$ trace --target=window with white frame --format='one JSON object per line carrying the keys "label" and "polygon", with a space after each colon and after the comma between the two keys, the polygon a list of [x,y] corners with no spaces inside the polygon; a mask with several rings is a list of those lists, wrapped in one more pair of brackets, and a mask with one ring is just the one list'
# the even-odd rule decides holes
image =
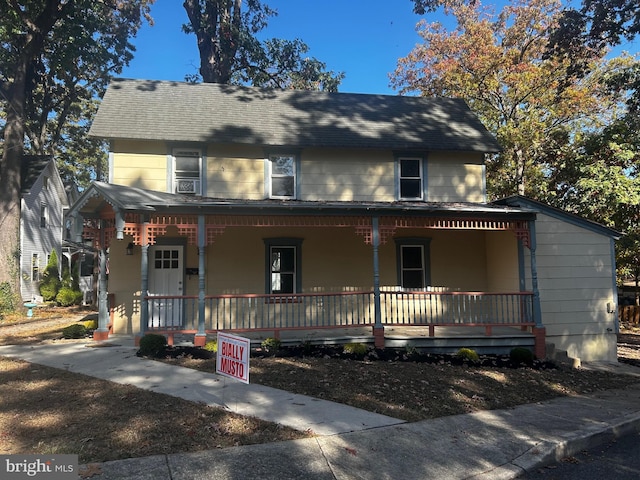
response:
{"label": "window with white frame", "polygon": [[173,180],[174,187],[173,189],[174,193],[198,195],[202,195],[201,188],[201,180],[202,162],[200,150],[188,150],[182,149],[173,151],[173,170],[174,176]]}
{"label": "window with white frame", "polygon": [[48,219],[48,209],[47,204],[43,203],[42,203],[40,207],[40,226],[41,228],[45,228],[47,227]]}
{"label": "window with white frame", "polygon": [[423,200],[423,171],[422,158],[416,157],[399,157],[398,162],[399,199],[404,200]]}
{"label": "window with white frame", "polygon": [[31,268],[31,280],[35,282],[39,281],[40,279],[39,253],[32,253]]}
{"label": "window with white frame", "polygon": [[269,194],[270,198],[276,198],[287,199],[296,198],[296,163],[294,155],[270,155],[269,160],[270,179],[269,186],[270,191]]}
{"label": "window with white frame", "polygon": [[400,285],[403,289],[416,290],[421,290],[427,287],[430,283],[430,256],[429,249],[430,239],[419,238],[415,239],[405,239],[401,238],[396,240],[398,272],[398,280]]}
{"label": "window with white frame", "polygon": [[276,239],[265,239],[267,272],[266,270],[266,292],[270,294],[292,294],[300,292],[301,288],[300,263],[301,263],[301,239],[280,238]]}

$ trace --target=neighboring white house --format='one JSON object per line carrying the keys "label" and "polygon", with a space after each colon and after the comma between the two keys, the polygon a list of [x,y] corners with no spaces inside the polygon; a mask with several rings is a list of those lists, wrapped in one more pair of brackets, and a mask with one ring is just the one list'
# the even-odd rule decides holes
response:
{"label": "neighboring white house", "polygon": [[31,301],[39,296],[39,283],[48,261],[51,251],[56,250],[60,262],[64,228],[64,212],[69,206],[67,194],[62,180],[54,160],[52,156],[24,155],[21,174],[22,189],[21,194],[20,244],[20,291],[23,301]]}

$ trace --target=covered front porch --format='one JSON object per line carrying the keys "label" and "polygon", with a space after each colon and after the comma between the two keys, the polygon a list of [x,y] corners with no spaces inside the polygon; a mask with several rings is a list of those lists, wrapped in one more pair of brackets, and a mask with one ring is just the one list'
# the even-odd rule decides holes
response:
{"label": "covered front porch", "polygon": [[[384,333],[384,346],[394,348],[417,348],[439,353],[451,352],[463,347],[473,348],[479,352],[506,353],[513,347],[535,347],[535,322],[533,318],[533,294],[529,292],[511,293],[456,292],[434,291],[397,291],[382,288],[380,292],[381,328]],[[212,336],[219,331],[233,332],[250,338],[257,345],[267,338],[278,338],[284,345],[309,344],[364,343],[377,346],[375,334],[376,322],[376,303],[374,290],[344,293],[300,294],[289,297],[253,294],[205,296],[204,333]],[[198,297],[154,296],[145,297],[150,312],[146,331],[165,334],[173,345],[175,336],[195,335],[196,341],[201,330],[198,312]]]}
{"label": "covered front porch", "polygon": [[[193,344],[204,345],[207,336],[219,331],[237,332],[259,342],[269,336],[285,342],[367,342],[379,347],[405,347],[449,349],[458,344],[488,351],[523,346],[533,348],[537,357],[544,357],[544,328],[541,321],[537,295],[534,236],[530,232],[536,215],[530,211],[486,204],[397,204],[247,201],[233,203],[153,192],[99,183],[75,210],[84,219],[84,237],[93,239],[101,254],[98,339],[108,337],[110,318],[115,332],[141,336],[150,331],[165,334],[172,340],[175,335],[193,335]],[[110,310],[107,306],[108,293],[115,299]]]}

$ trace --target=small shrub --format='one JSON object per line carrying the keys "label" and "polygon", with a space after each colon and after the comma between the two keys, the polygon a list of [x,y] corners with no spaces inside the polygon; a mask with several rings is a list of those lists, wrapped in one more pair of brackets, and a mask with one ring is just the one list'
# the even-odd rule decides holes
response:
{"label": "small shrub", "polygon": [[512,361],[517,364],[525,364],[529,365],[529,364],[533,363],[534,357],[532,351],[526,348],[522,347],[516,347],[511,350],[509,356]]}
{"label": "small shrub", "polygon": [[49,302],[55,300],[58,293],[61,287],[61,281],[59,277],[58,258],[55,248],[51,253],[39,287],[40,293],[45,301]]}
{"label": "small shrub", "polygon": [[167,345],[167,341],[164,335],[157,334],[145,334],[140,340],[140,347],[139,351],[140,355],[156,357],[164,350]]}
{"label": "small shrub", "polygon": [[346,343],[343,348],[343,353],[358,356],[364,356],[368,349],[367,345],[362,343]]}
{"label": "small shrub", "polygon": [[98,321],[96,320],[89,320],[82,322],[82,324],[88,330],[94,330],[98,328]]}
{"label": "small shrub", "polygon": [[462,348],[457,351],[456,356],[457,357],[470,362],[475,363],[479,362],[479,357],[477,353],[472,349],[466,348]]}
{"label": "small shrub", "polygon": [[276,338],[270,337],[268,338],[267,338],[261,342],[261,346],[265,351],[270,352],[274,352],[278,351],[281,347],[281,341]]}
{"label": "small shrub", "polygon": [[308,355],[312,353],[314,350],[314,345],[308,339],[301,344],[302,350],[304,355]]}
{"label": "small shrub", "polygon": [[67,287],[62,287],[58,292],[55,298],[56,302],[61,306],[67,307],[68,306],[75,305],[80,303],[82,299],[82,293]]}
{"label": "small shrub", "polygon": [[68,339],[77,339],[86,337],[88,333],[86,327],[82,324],[73,324],[64,328],[62,331],[63,338]]}
{"label": "small shrub", "polygon": [[218,348],[218,344],[217,339],[213,339],[206,342],[203,348],[208,351],[215,353],[217,353]]}
{"label": "small shrub", "polygon": [[17,295],[13,292],[10,282],[2,282],[0,285],[0,314],[14,312],[19,303],[19,299]]}

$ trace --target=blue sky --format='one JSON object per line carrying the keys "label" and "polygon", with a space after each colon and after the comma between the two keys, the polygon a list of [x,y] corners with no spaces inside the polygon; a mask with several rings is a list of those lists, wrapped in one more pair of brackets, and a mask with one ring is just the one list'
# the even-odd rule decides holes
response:
{"label": "blue sky", "polygon": [[[260,34],[260,38],[302,39],[310,48],[309,55],[325,63],[329,70],[344,72],[346,76],[338,90],[344,92],[393,94],[398,93],[389,87],[388,73],[394,70],[398,59],[408,54],[419,39],[414,27],[421,18],[412,12],[413,3],[409,0],[263,0],[266,4],[278,11],[278,16],[270,18],[267,27]],[[196,73],[199,63],[199,56],[194,35],[186,35],[181,30],[181,25],[188,22],[181,0],[157,0],[150,11],[154,21],[154,27],[145,26],[133,42],[137,49],[135,57],[121,75],[128,78],[140,78],[183,81],[186,73]]]}
{"label": "blue sky", "polygon": [[[407,55],[420,39],[414,28],[421,18],[412,12],[412,0],[263,0],[266,4],[278,11],[278,16],[269,19],[268,26],[260,34],[260,38],[302,39],[310,48],[309,55],[325,63],[328,70],[345,73],[345,78],[338,89],[342,92],[389,94],[398,94],[389,85],[389,73],[395,69],[398,59]],[[183,81],[186,74],[196,73],[199,66],[199,56],[194,35],[185,35],[180,26],[188,21],[181,0],[157,0],[150,11],[155,23],[153,27],[144,26],[133,43],[138,50],[129,67],[125,68],[121,76],[131,78]],[[440,21],[447,25],[447,18],[429,14],[428,21]],[[506,0],[485,1],[484,5],[503,5]]]}

